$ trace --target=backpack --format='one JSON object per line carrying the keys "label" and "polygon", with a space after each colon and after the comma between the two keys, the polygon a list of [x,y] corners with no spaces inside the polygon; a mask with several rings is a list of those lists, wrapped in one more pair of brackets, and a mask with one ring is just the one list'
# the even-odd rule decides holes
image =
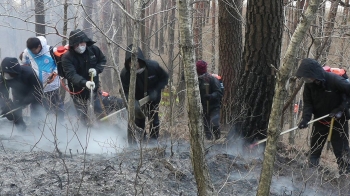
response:
{"label": "backpack", "polygon": [[59,46],[52,49],[52,51],[50,48],[52,58],[53,58],[55,62],[57,67],[57,71],[59,76],[65,78],[65,77],[62,66],[62,62],[61,58],[64,53],[68,51],[69,47],[70,46],[67,45],[63,46]]}
{"label": "backpack", "polygon": [[327,72],[331,72],[337,75],[341,76],[349,81],[349,77],[347,76],[346,71],[345,69],[337,68],[332,68],[328,66],[324,66],[323,69]]}
{"label": "backpack", "polygon": [[224,93],[224,87],[222,79],[222,77],[217,74],[211,74],[212,76],[219,80],[220,84],[220,88],[222,92],[223,95]]}

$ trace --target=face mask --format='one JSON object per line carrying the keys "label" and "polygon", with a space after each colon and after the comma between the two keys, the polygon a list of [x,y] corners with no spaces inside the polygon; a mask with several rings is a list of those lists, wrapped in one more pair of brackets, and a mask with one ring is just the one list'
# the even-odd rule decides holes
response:
{"label": "face mask", "polygon": [[84,53],[86,49],[86,46],[81,46],[79,45],[76,49],[75,47],[75,51],[80,54]]}
{"label": "face mask", "polygon": [[303,76],[302,80],[306,83],[311,83],[315,80],[314,79],[308,78],[304,78]]}
{"label": "face mask", "polygon": [[3,76],[5,80],[10,80],[14,78],[10,76],[10,74],[5,72],[4,74],[3,72]]}
{"label": "face mask", "polygon": [[137,70],[136,71],[137,74],[141,74],[145,69],[146,68],[141,68]]}

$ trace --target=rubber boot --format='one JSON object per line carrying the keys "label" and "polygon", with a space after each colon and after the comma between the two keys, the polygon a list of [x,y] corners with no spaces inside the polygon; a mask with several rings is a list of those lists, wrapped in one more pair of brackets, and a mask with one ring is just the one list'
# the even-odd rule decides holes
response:
{"label": "rubber boot", "polygon": [[309,161],[309,168],[318,167],[319,166],[319,162],[320,158],[318,157],[313,157],[311,154]]}
{"label": "rubber boot", "polygon": [[216,140],[220,139],[221,135],[221,132],[219,127],[213,127],[213,132],[215,140]]}

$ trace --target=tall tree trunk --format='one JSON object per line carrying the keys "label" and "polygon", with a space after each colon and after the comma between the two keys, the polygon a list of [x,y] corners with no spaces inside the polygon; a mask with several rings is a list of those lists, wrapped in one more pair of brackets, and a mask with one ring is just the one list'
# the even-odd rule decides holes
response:
{"label": "tall tree trunk", "polygon": [[[130,80],[128,102],[128,128],[129,126],[128,133],[128,138],[129,144],[135,142],[137,138],[136,139],[137,132],[137,128],[134,122],[135,120],[135,97],[136,75],[136,64],[138,60],[137,58],[138,54],[138,49],[140,41],[140,24],[142,5],[143,1],[141,0],[135,0],[134,5],[134,16],[135,20],[133,20],[133,27],[134,31],[133,36],[133,40],[132,45],[133,43],[131,59],[130,72]],[[137,195],[136,192],[135,195]]]}
{"label": "tall tree trunk", "polygon": [[91,20],[93,16],[92,15],[94,3],[94,0],[84,0],[84,4],[83,4],[85,8],[86,12],[86,14],[83,23],[83,30],[90,39],[94,38],[93,37],[93,31],[92,26],[90,22],[90,18]]}
{"label": "tall tree trunk", "polygon": [[[160,21],[160,25],[159,28],[160,26],[159,37],[159,50],[160,54],[164,54],[164,31],[167,20],[166,19],[166,14],[163,12],[159,15],[161,15]],[[167,1],[161,1],[161,11],[163,11],[166,9],[166,5]]]}
{"label": "tall tree trunk", "polygon": [[148,47],[146,43],[146,29],[148,25],[148,19],[145,19],[147,7],[146,9],[147,4],[143,1],[142,5],[141,14],[140,32],[141,45],[140,49],[141,48],[143,52],[147,57],[148,51]]}
{"label": "tall tree trunk", "polygon": [[[102,36],[100,49],[104,54],[106,56],[107,62],[112,62],[112,54],[109,54],[108,47],[109,39],[113,37],[113,33],[114,28],[111,28],[111,23],[112,25],[115,20],[113,18],[114,15],[112,3],[108,0],[102,0],[100,5],[103,6],[98,9],[101,10],[100,17],[100,27],[101,25],[103,31],[109,38],[103,37]],[[112,80],[113,76],[113,72],[103,72],[101,75],[100,80],[102,85],[102,89],[109,91],[113,90],[108,88],[113,87],[113,82]]]}
{"label": "tall tree trunk", "polygon": [[179,21],[180,47],[180,52],[184,66],[185,70],[185,78],[187,89],[188,112],[189,122],[190,139],[191,147],[191,159],[193,167],[195,177],[197,185],[198,195],[205,196],[210,196],[214,194],[214,188],[211,182],[209,173],[208,168],[205,162],[204,145],[203,141],[204,139],[203,131],[204,129],[202,121],[203,111],[201,104],[199,91],[198,80],[195,68],[193,65],[194,63],[193,37],[190,26],[189,4],[188,4],[187,0],[177,0],[177,4],[179,16],[178,15]]}
{"label": "tall tree trunk", "polygon": [[292,38],[287,50],[285,57],[279,70],[277,75],[277,80],[275,88],[275,94],[273,100],[272,109],[268,127],[267,143],[264,154],[264,160],[259,182],[257,196],[266,196],[270,195],[270,189],[271,181],[273,173],[274,164],[277,148],[276,144],[282,127],[281,123],[282,109],[283,111],[284,101],[286,97],[286,91],[285,87],[295,60],[299,47],[306,33],[309,28],[311,23],[314,19],[315,14],[320,3],[320,0],[311,0],[302,20],[295,31]]}
{"label": "tall tree trunk", "polygon": [[35,6],[35,23],[36,21],[35,28],[36,36],[41,36],[39,35],[45,36],[45,13],[44,0],[34,0]]}
{"label": "tall tree trunk", "polygon": [[223,83],[225,87],[225,93],[223,98],[222,107],[222,120],[225,124],[229,123],[233,120],[234,104],[233,100],[235,93],[237,89],[237,85],[239,77],[239,70],[243,70],[242,57],[242,6],[243,0],[235,0],[225,1],[219,0],[218,4],[219,6],[219,17],[218,19],[219,23],[218,27],[219,31],[219,72],[223,79]]}
{"label": "tall tree trunk", "polygon": [[[152,4],[151,9],[148,10],[150,10],[148,15],[153,14],[153,16],[151,18],[151,22],[148,28],[147,39],[147,44],[146,44],[148,48],[147,53],[146,59],[147,58],[149,59],[151,56],[151,41],[153,36],[154,36],[153,32],[153,28],[155,21],[157,17],[157,15],[153,13],[157,12],[156,11],[157,5],[157,1],[154,1]],[[156,27],[156,31],[158,31],[157,29]]]}
{"label": "tall tree trunk", "polygon": [[[341,39],[340,43],[341,43],[340,51],[339,62],[341,66],[345,66],[343,64],[345,59],[344,56],[345,46],[345,42],[344,35],[348,26],[347,27],[347,22],[349,14],[349,7],[345,6],[347,7],[344,6],[343,14],[342,16],[341,27],[341,31],[340,35]],[[345,0],[345,5],[349,5],[349,0]],[[346,68],[349,69],[349,67]]]}
{"label": "tall tree trunk", "polygon": [[325,22],[324,17],[325,19],[325,11],[326,13],[325,3],[323,3],[318,11],[318,13],[314,22],[315,24],[312,28],[313,37],[315,37],[313,41],[313,47],[315,50],[315,55],[317,58],[315,59],[318,59],[322,54],[322,48],[324,41],[323,36],[324,38],[324,32]]}
{"label": "tall tree trunk", "polygon": [[245,137],[250,140],[256,138],[265,138],[269,119],[274,91],[270,91],[275,87],[275,69],[279,67],[280,59],[283,24],[283,5],[281,1],[269,0],[262,1],[257,0],[248,1],[245,40],[243,59],[243,64],[245,67],[240,73],[240,79],[237,97],[234,103],[237,103],[237,112],[240,112],[240,119],[236,130],[240,130]]}
{"label": "tall tree trunk", "polygon": [[[175,31],[174,33],[175,25],[175,9],[173,9],[170,14],[169,19],[170,23],[168,27],[168,38],[169,42],[168,47],[168,60],[169,80],[169,96],[170,102],[169,107],[170,105],[169,112],[170,125],[172,128],[173,124],[173,119],[174,101],[174,97],[172,88],[174,84],[173,82],[174,64],[174,47],[175,41],[174,43],[175,37]],[[170,7],[176,6],[176,0],[171,0],[170,5]]]}
{"label": "tall tree trunk", "polygon": [[195,16],[193,28],[194,33],[194,37],[195,55],[195,61],[202,60],[203,56],[202,39],[202,33],[203,23],[202,25],[203,19],[203,2],[197,2],[195,5]]}
{"label": "tall tree trunk", "polygon": [[[68,0],[66,0],[64,1],[63,12],[64,14],[63,19],[64,17],[63,26],[63,35],[66,36],[67,36],[68,26]],[[64,102],[66,95],[66,91],[64,87],[66,84],[66,79],[61,79],[62,83],[63,83],[60,87],[60,91],[59,93],[60,99]],[[68,39],[64,38],[62,40],[62,45],[64,46],[69,43],[67,43],[67,40]]]}
{"label": "tall tree trunk", "polygon": [[330,49],[331,41],[332,40],[331,37],[334,31],[335,20],[336,18],[338,7],[340,0],[332,0],[331,2],[331,6],[328,14],[327,21],[325,28],[325,32],[324,35],[325,37],[322,45],[320,51],[316,57],[316,59],[319,59],[319,57],[323,57],[320,60],[321,65],[322,64],[326,63],[328,55]]}
{"label": "tall tree trunk", "polygon": [[[215,72],[216,62],[215,64],[216,58],[216,52],[215,48],[216,42],[216,1],[214,0],[212,0],[211,9],[211,26],[212,30],[211,35],[211,39],[212,43],[211,48],[211,73],[213,73]],[[208,9],[210,10],[210,6]],[[209,15],[208,13],[208,17],[209,19]],[[210,19],[206,20],[209,21],[209,20]]]}
{"label": "tall tree trunk", "polygon": [[154,18],[155,22],[155,28],[154,43],[154,48],[157,49],[159,48],[159,37],[158,24],[158,20],[159,16],[157,14]]}
{"label": "tall tree trunk", "polygon": [[[114,11],[116,14],[115,13],[114,26],[120,27],[114,30],[117,32],[113,32],[117,35],[114,37],[114,41],[119,44],[121,45],[123,41],[123,36],[122,38],[123,32],[123,27],[122,29],[123,23],[123,15],[121,9],[117,6],[115,6]],[[119,70],[121,70],[121,69],[124,65],[123,61],[119,58],[120,51],[121,51],[119,46],[113,46],[115,57],[114,56],[115,65],[118,66],[119,66]],[[118,89],[118,85],[115,84],[120,84],[117,82],[117,78],[120,77],[118,73],[119,72],[114,72],[113,77],[112,75],[113,81],[113,91],[116,92],[121,88],[121,85]],[[118,70],[118,67],[116,67],[117,68]]]}

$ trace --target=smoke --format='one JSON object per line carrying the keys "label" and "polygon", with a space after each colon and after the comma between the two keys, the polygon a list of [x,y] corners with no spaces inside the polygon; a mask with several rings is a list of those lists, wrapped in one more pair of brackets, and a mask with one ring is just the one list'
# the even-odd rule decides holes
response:
{"label": "smoke", "polygon": [[25,151],[56,151],[56,148],[64,154],[73,154],[86,152],[90,153],[107,154],[119,152],[124,148],[127,147],[127,119],[122,117],[126,115],[125,114],[115,118],[112,121],[103,123],[96,121],[92,127],[87,127],[82,125],[74,114],[66,114],[64,120],[62,121],[57,120],[53,114],[32,118],[24,118],[28,128],[24,131],[18,131],[11,121],[9,121],[5,118],[1,119],[0,130],[1,130],[0,139],[2,144],[5,149],[8,148]]}

